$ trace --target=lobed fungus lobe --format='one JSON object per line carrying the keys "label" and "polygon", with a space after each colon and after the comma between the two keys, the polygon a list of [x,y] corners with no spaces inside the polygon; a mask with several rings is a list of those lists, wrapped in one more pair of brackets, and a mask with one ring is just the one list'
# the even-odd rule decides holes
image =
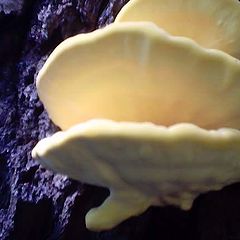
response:
{"label": "lobed fungus lobe", "polygon": [[64,130],[76,124],[92,119],[111,119],[117,121],[152,122],[159,125],[170,126],[177,123],[188,122],[209,129],[216,129],[220,127],[227,127],[238,128],[240,124],[240,115],[238,111],[240,99],[240,62],[221,51],[204,49],[191,40],[183,37],[174,37],[163,31],[152,23],[144,22],[134,23],[115,23],[103,29],[87,34],[83,34],[68,39],[58,46],[39,73],[37,83],[38,92],[52,120]]}
{"label": "lobed fungus lobe", "polygon": [[171,34],[177,36],[183,36],[192,39],[205,48],[218,49],[238,58],[240,57],[240,48],[239,50],[240,35],[239,31],[240,27],[240,5],[238,0],[221,0],[215,1],[203,0],[199,1],[185,0],[178,1],[170,0],[132,0],[127,4],[125,5],[116,18],[116,22],[141,21],[149,21],[153,22]]}

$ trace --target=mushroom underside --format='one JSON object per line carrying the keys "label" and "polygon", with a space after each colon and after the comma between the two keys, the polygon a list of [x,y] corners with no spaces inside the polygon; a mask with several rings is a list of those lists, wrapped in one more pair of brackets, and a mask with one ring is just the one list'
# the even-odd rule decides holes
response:
{"label": "mushroom underside", "polygon": [[160,29],[152,23],[117,23],[92,33],[71,38],[60,44],[50,57],[39,74],[37,82],[38,93],[46,108],[52,120],[63,129],[67,129],[73,125],[93,119],[110,119],[115,121],[142,122],[151,122],[158,125],[169,126],[179,123],[191,123],[206,129],[216,129],[224,127],[239,128],[240,124],[239,108],[240,98],[240,62],[226,54],[222,52],[213,50],[206,50],[187,38],[173,37]]}

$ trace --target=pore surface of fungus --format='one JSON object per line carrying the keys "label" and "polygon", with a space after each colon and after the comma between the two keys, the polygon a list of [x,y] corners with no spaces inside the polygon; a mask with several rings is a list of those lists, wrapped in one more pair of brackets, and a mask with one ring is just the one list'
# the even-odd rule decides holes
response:
{"label": "pore surface of fungus", "polygon": [[95,118],[101,118],[119,121],[150,122],[166,126],[183,122],[189,122],[208,129],[215,129],[221,127],[239,128],[240,124],[240,73],[240,62],[226,54],[220,51],[204,49],[187,38],[173,37],[161,30],[153,23],[123,23],[115,24],[88,34],[82,34],[68,39],[59,45],[48,59],[38,76],[37,83],[38,92],[52,120],[62,129],[66,129],[75,124]]}
{"label": "pore surface of fungus", "polygon": [[189,0],[182,0],[178,1],[170,0],[132,0],[127,4],[125,5],[116,18],[116,22],[127,21],[149,21],[153,22],[173,35],[184,36],[192,39],[207,48],[219,49],[228,53],[231,55],[239,58],[240,56],[239,44],[240,40],[240,2],[237,0],[212,0],[214,1],[204,0],[197,1]]}
{"label": "pore surface of fungus", "polygon": [[179,205],[188,209],[197,193],[211,189],[217,189],[226,184],[239,180],[240,136],[239,128],[240,124],[240,61],[218,50],[205,49],[189,39],[182,37],[174,37],[165,32],[152,23],[146,22],[115,23],[103,29],[87,34],[82,34],[66,40],[55,49],[38,75],[37,82],[38,93],[52,120],[64,130],[40,141],[33,150],[32,155],[48,168],[84,182],[110,188],[110,195],[100,207],[90,210],[86,217],[87,228],[98,231],[111,228],[131,216],[140,214],[151,205],[159,205],[167,203]]}

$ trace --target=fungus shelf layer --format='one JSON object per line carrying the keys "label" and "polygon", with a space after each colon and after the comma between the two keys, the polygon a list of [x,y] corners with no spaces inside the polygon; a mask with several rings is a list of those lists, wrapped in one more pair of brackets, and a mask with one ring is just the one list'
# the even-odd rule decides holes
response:
{"label": "fungus shelf layer", "polygon": [[46,167],[82,182],[110,188],[110,196],[97,208],[91,209],[86,216],[86,224],[89,229],[98,231],[110,229],[129,217],[138,215],[152,205],[174,204],[186,209],[190,207],[194,198],[201,192],[213,189],[218,189],[225,185],[239,180],[240,172],[239,164],[240,158],[240,131],[231,129],[222,129],[215,131],[208,131],[190,124],[178,124],[167,128],[147,123],[122,123],[105,120],[96,120],[78,124],[63,132],[59,132],[48,138],[43,139],[37,144],[32,153],[33,157],[38,160]]}
{"label": "fungus shelf layer", "polygon": [[152,23],[146,22],[138,22],[136,23],[115,23],[103,29],[87,34],[81,34],[66,40],[55,49],[38,75],[37,83],[38,93],[52,120],[63,129],[67,129],[75,124],[97,118],[111,119],[116,121],[151,122],[159,125],[170,126],[177,123],[186,122],[194,124],[207,129],[215,129],[225,127],[240,128],[240,62],[232,57],[220,51],[204,49],[193,41],[182,37],[173,37],[160,29]]}
{"label": "fungus shelf layer", "polygon": [[129,21],[149,21],[153,22],[173,35],[180,36],[184,36],[193,39],[201,45],[207,48],[219,49],[226,52],[235,57],[240,58],[240,50],[239,46],[240,38],[240,2],[237,0],[212,0],[214,1],[204,0],[197,1],[189,0],[183,0],[179,1],[169,0],[132,0],[127,4],[125,5],[116,18],[116,22]]}

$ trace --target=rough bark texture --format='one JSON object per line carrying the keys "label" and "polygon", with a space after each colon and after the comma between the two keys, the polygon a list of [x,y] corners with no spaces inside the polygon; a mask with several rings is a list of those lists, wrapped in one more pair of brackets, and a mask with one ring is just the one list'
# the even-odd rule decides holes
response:
{"label": "rough bark texture", "polygon": [[182,239],[221,240],[240,239],[240,184],[235,184],[217,192],[212,192],[202,195],[195,201],[192,209],[186,212],[174,207],[156,208],[151,208],[140,216],[129,219],[113,230],[99,233],[90,232],[85,228],[84,217],[86,212],[92,207],[100,204],[108,194],[108,190],[79,183],[71,180],[64,176],[58,175],[44,169],[36,162],[31,159],[30,151],[38,140],[53,133],[58,130],[50,121],[37,95],[34,80],[39,70],[50,53],[62,40],[77,33],[88,32],[112,22],[119,9],[129,0],[4,0],[0,0],[0,239],[27,240],[53,240],[57,239],[84,240],[177,240]]}

